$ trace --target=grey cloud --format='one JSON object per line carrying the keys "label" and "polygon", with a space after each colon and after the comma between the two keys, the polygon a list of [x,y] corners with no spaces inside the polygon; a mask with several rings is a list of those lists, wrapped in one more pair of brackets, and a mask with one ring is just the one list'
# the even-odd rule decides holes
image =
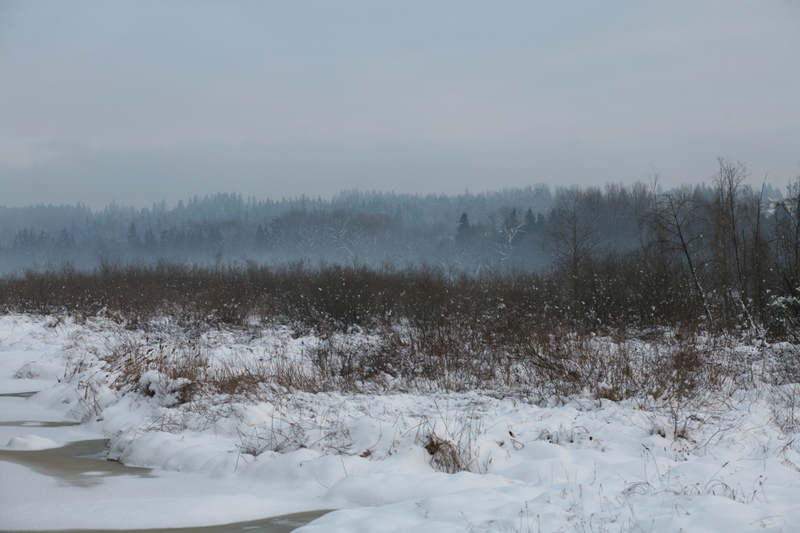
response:
{"label": "grey cloud", "polygon": [[800,36],[789,20],[797,11],[778,3],[756,9],[746,2],[675,2],[665,6],[622,1],[591,7],[584,3],[380,2],[172,2],[154,4],[34,1],[0,3],[0,76],[11,82],[0,84],[0,203],[129,201],[136,204],[230,190],[259,195],[328,195],[353,187],[423,193],[486,189],[540,182],[594,184],[645,179],[653,166],[668,180],[702,180],[715,171],[717,155],[747,162],[754,174],[771,173],[781,184],[799,172],[796,147],[800,145],[800,67]]}

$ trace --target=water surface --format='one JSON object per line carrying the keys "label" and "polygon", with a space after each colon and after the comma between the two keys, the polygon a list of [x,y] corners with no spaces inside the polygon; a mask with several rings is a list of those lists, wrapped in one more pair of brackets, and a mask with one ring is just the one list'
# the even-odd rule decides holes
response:
{"label": "water surface", "polygon": [[[29,468],[39,473],[58,479],[59,483],[67,487],[81,489],[95,487],[103,483],[106,478],[113,476],[133,476],[145,479],[155,477],[150,469],[126,466],[118,462],[107,460],[108,439],[94,439],[74,442],[61,447],[42,450],[0,450],[0,460],[15,463]],[[112,530],[94,529],[41,531],[37,533],[74,533],[90,531],[94,533],[218,533],[252,532],[259,533],[286,533],[304,525],[330,511],[313,511],[265,519],[214,526],[160,529]],[[63,424],[55,422],[25,422],[15,423],[7,422],[3,425],[26,425],[34,424],[40,427],[53,427],[46,424]],[[4,533],[8,531],[0,523],[0,530]]]}

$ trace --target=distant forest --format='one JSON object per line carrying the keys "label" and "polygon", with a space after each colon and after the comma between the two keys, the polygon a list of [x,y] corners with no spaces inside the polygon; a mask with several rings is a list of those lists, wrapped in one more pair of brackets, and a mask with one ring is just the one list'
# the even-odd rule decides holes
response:
{"label": "distant forest", "polygon": [[[56,269],[65,266],[85,270],[104,264],[151,264],[161,261],[202,266],[241,261],[275,264],[304,260],[311,265],[325,263],[404,267],[411,265],[430,264],[474,274],[484,269],[531,271],[572,262],[574,267],[583,260],[639,249],[660,236],[653,219],[663,219],[670,206],[691,223],[691,231],[701,232],[697,225],[712,224],[721,209],[733,209],[750,224],[758,223],[761,232],[775,231],[780,211],[774,208],[785,196],[767,183],[760,191],[743,184],[745,167],[722,160],[716,183],[661,192],[655,184],[609,185],[598,187],[552,189],[545,185],[477,194],[419,196],[379,192],[345,191],[330,200],[304,197],[286,200],[262,200],[224,193],[188,199],[170,208],[163,202],[139,210],[114,203],[96,212],[83,205],[41,205],[17,208],[0,207],[0,274],[27,270]],[[725,174],[734,174],[735,184],[723,184]],[[713,239],[710,231],[702,240]],[[728,205],[731,193],[735,205]]]}
{"label": "distant forest", "polygon": [[17,208],[0,207],[0,272],[7,273],[30,269],[54,269],[67,265],[80,269],[91,269],[103,263],[124,264],[149,264],[160,261],[205,265],[251,260],[261,263],[280,263],[304,260],[311,264],[342,263],[375,266],[390,264],[401,266],[424,263],[451,264],[467,268],[500,264],[512,259],[525,268],[544,265],[538,239],[557,196],[548,186],[539,186],[480,194],[465,193],[457,196],[422,196],[377,192],[345,191],[330,200],[305,197],[280,200],[261,200],[225,193],[188,199],[170,208],[163,202],[141,209],[114,204],[96,212],[83,205],[41,205]]}
{"label": "distant forest", "polygon": [[[164,203],[140,210],[113,204],[96,213],[84,206],[0,208],[0,265],[7,283],[22,279],[41,295],[8,300],[52,303],[54,284],[61,274],[93,272],[108,280],[161,276],[170,265],[193,269],[202,278],[226,272],[234,279],[272,279],[259,269],[275,267],[274,273],[299,266],[309,279],[344,272],[377,272],[401,276],[422,272],[440,280],[440,289],[457,280],[475,279],[490,295],[495,281],[509,290],[500,302],[524,294],[537,313],[590,326],[595,321],[645,325],[676,324],[690,318],[723,328],[768,329],[778,337],[800,335],[800,176],[783,193],[768,184],[755,188],[747,184],[745,166],[722,159],[712,183],[662,190],[656,177],[650,184],[551,189],[544,185],[489,193],[452,196],[420,196],[348,190],[330,200],[303,198],[281,201],[246,199],[232,193],[192,199],[169,209]],[[345,289],[325,282],[330,291]]]}

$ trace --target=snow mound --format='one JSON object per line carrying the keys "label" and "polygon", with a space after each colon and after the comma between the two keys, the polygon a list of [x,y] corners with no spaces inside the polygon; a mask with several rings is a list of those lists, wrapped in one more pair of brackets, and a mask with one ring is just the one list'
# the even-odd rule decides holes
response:
{"label": "snow mound", "polygon": [[11,450],[20,450],[31,451],[49,449],[59,447],[59,444],[52,440],[35,435],[29,434],[15,437],[11,439],[4,448]]}
{"label": "snow mound", "polygon": [[26,364],[15,373],[15,378],[20,379],[39,379],[56,381],[62,379],[65,373],[65,369],[64,365],[54,363],[32,362]]}

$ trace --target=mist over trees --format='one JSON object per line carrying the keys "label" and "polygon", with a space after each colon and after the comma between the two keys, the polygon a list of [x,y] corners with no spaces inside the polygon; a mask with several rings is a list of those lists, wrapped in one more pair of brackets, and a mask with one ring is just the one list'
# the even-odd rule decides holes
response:
{"label": "mist over trees", "polygon": [[305,268],[333,265],[375,269],[436,268],[451,278],[504,276],[533,286],[553,314],[589,323],[593,320],[643,326],[678,323],[690,317],[726,328],[767,329],[781,335],[796,335],[800,325],[800,177],[782,193],[767,183],[757,189],[745,183],[747,172],[744,165],[720,159],[718,173],[709,185],[687,185],[664,192],[655,176],[650,183],[550,189],[545,185],[480,194],[421,196],[347,190],[330,200],[303,197],[280,201],[243,198],[235,193],[193,198],[169,209],[163,202],[141,210],[114,204],[95,212],[82,205],[0,208],[0,267],[5,276],[22,276],[25,271],[89,270],[165,264],[218,268],[233,265],[286,266],[300,261]]}
{"label": "mist over trees", "polygon": [[[456,254],[455,237],[459,217],[466,212],[477,222],[469,251],[490,233],[502,229],[503,217],[509,206],[518,205],[541,215],[549,210],[554,198],[550,188],[541,185],[522,189],[511,189],[483,194],[466,193],[456,196],[420,196],[360,191],[345,191],[330,200],[304,197],[280,200],[261,200],[223,193],[201,198],[196,196],[169,209],[163,201],[141,210],[114,203],[95,212],[85,206],[35,206],[20,208],[0,207],[0,272],[7,273],[27,269],[58,268],[66,264],[78,269],[92,269],[102,262],[147,264],[163,260],[200,265],[245,260],[273,263],[302,260],[312,263],[356,263],[374,266],[390,263],[400,266],[425,262],[446,264],[465,261]],[[503,255],[490,250],[487,256],[473,263],[497,261]]]}

